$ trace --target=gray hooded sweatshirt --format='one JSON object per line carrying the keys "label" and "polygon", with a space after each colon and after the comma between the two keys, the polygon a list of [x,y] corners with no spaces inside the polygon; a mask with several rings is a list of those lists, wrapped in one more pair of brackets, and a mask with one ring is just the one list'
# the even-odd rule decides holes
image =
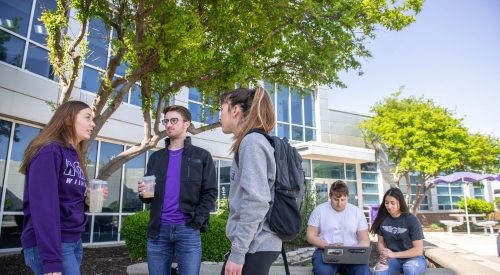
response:
{"label": "gray hooded sweatshirt", "polygon": [[275,233],[270,230],[269,224],[265,217],[269,209],[269,205],[272,200],[275,179],[276,171],[276,165],[274,155],[274,149],[266,138],[262,135],[258,133],[252,133],[245,136],[240,144],[238,151],[239,161],[239,165],[233,160],[230,173],[230,180],[229,205],[230,213],[226,228],[226,234],[232,245],[229,260],[237,264],[244,264],[245,260],[245,254],[263,251],[281,251],[282,241]]}

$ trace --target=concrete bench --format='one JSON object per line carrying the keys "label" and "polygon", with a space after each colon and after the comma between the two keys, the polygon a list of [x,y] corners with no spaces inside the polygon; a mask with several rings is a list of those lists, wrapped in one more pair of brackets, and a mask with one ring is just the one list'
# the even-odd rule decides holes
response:
{"label": "concrete bench", "polygon": [[486,235],[487,234],[487,230],[488,226],[490,228],[491,236],[495,236],[494,235],[493,225],[494,226],[498,223],[495,221],[477,221],[473,223],[477,225],[477,226],[484,227],[484,231]]}
{"label": "concrete bench", "polygon": [[440,224],[441,223],[447,226],[447,230],[450,235],[452,235],[452,227],[459,226],[463,224],[463,220],[459,221],[455,220],[440,220]]}

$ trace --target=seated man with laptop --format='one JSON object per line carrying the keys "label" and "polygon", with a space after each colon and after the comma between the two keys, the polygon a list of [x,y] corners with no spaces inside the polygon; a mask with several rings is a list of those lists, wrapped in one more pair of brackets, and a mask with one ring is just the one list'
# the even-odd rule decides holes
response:
{"label": "seated man with laptop", "polygon": [[330,200],[317,206],[313,211],[308,221],[307,236],[307,241],[317,248],[314,252],[312,257],[313,269],[313,274],[328,275],[344,274],[363,275],[370,275],[372,274],[368,265],[369,257],[371,252],[370,241],[368,233],[368,225],[364,213],[357,207],[348,203],[349,193],[349,189],[345,182],[338,180],[331,185],[329,195]]}

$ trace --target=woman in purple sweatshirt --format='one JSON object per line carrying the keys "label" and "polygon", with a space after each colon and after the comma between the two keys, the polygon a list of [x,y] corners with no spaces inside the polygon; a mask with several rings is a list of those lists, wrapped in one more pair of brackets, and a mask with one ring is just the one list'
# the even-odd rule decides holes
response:
{"label": "woman in purple sweatshirt", "polygon": [[31,141],[26,150],[20,168],[20,172],[26,175],[26,182],[23,201],[24,223],[21,239],[26,265],[30,267],[36,275],[47,274],[59,274],[78,275],[83,253],[81,235],[85,230],[87,219],[83,211],[88,210],[89,196],[85,196],[87,188],[88,177],[84,162],[83,142],[90,138],[94,125],[92,111],[86,103],[78,101],[69,101],[60,106],[44,129]]}

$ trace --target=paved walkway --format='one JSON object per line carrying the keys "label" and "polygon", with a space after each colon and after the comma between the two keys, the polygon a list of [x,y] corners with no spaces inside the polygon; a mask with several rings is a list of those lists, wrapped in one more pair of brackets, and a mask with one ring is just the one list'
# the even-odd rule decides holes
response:
{"label": "paved walkway", "polygon": [[480,233],[471,233],[471,235],[467,235],[466,233],[458,233],[454,232],[452,236],[445,232],[424,232],[425,240],[429,244],[434,245],[440,248],[453,253],[456,257],[452,263],[455,265],[461,263],[462,259],[470,260],[475,263],[493,270],[495,272],[490,274],[500,274],[500,258],[498,254],[496,241],[497,235],[493,236]]}
{"label": "paved walkway", "polygon": [[[469,237],[464,233],[455,233],[451,236],[446,232],[424,232],[425,239],[424,244],[424,252],[427,257],[443,267],[436,269],[428,269],[425,274],[432,275],[436,274],[445,275],[491,275],[500,274],[500,258],[497,253],[496,236],[487,235],[480,233],[472,233]],[[213,264],[202,264],[200,275],[216,275],[220,274],[221,265]],[[147,267],[146,263],[142,263],[128,267],[128,274],[141,275],[147,274]],[[311,267],[295,267],[290,267],[291,275],[312,275]],[[284,274],[284,266],[273,266],[269,274],[276,275],[280,275]],[[376,237],[371,239],[376,242]]]}

